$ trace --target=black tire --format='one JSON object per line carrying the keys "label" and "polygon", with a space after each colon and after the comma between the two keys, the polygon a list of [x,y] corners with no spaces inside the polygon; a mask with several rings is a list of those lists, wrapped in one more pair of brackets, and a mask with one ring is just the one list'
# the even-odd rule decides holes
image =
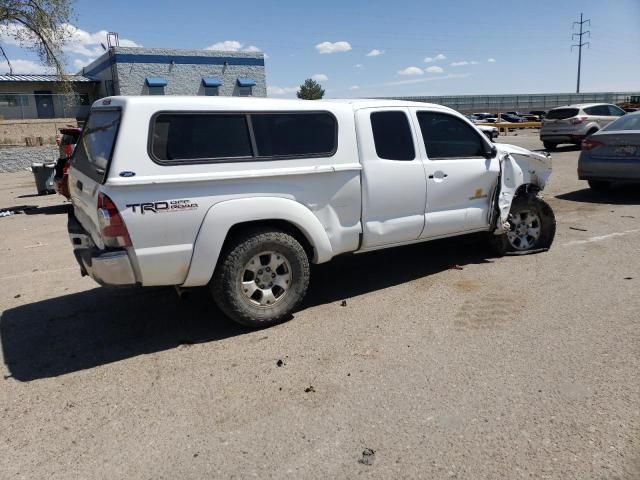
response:
{"label": "black tire", "polygon": [[[284,321],[290,318],[292,312],[305,297],[309,282],[310,273],[308,257],[304,249],[294,237],[281,231],[265,228],[244,232],[241,237],[236,237],[222,253],[212,279],[210,286],[213,297],[219,308],[231,319],[243,325],[255,328],[267,327]],[[257,300],[252,300],[244,294],[241,275],[246,275],[245,268],[251,260],[262,252],[274,252],[286,260],[290,269],[291,284],[283,295],[271,306],[257,304],[260,300],[260,291]]]}
{"label": "black tire", "polygon": [[611,186],[611,182],[599,180],[588,180],[589,188],[595,191],[602,192],[609,190]]}
{"label": "black tire", "polygon": [[556,230],[556,223],[553,211],[549,205],[542,199],[534,195],[518,196],[513,202],[509,215],[509,222],[511,225],[511,232],[515,231],[515,224],[514,219],[518,218],[519,214],[529,211],[535,214],[539,220],[539,228],[540,230],[538,238],[525,248],[516,248],[509,240],[508,232],[501,235],[492,235],[491,240],[491,245],[492,249],[497,256],[502,256],[508,254],[522,254],[534,251],[548,250],[553,242]]}
{"label": "black tire", "polygon": [[589,137],[590,136],[599,131],[599,130],[594,128],[594,129],[589,130],[585,136],[585,138]]}
{"label": "black tire", "polygon": [[556,150],[557,144],[552,142],[544,141],[543,143],[545,150],[550,151]]}

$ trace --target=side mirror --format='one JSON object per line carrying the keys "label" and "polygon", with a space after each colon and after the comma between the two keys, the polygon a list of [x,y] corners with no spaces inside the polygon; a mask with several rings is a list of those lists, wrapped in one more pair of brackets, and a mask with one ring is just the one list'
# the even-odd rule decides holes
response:
{"label": "side mirror", "polygon": [[495,157],[497,153],[497,149],[495,145],[491,144],[490,147],[491,148],[486,149],[485,153],[485,157],[488,158],[493,158]]}

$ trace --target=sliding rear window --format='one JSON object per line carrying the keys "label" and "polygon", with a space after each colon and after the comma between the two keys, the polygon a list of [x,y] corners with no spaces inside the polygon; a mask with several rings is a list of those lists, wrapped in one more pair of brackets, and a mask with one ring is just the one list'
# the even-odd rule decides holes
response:
{"label": "sliding rear window", "polygon": [[109,110],[92,110],[72,157],[72,163],[74,167],[97,182],[102,183],[105,179],[113,151],[120,122],[121,114],[120,110],[113,109]]}
{"label": "sliding rear window", "polygon": [[153,159],[160,164],[226,162],[328,156],[333,155],[337,148],[337,123],[335,117],[327,112],[227,113],[210,113],[186,112],[184,113],[163,113],[156,115],[152,121],[150,147],[150,152]]}
{"label": "sliding rear window", "polygon": [[567,119],[578,115],[579,111],[577,108],[561,108],[559,109],[550,110],[547,114],[546,119],[556,119],[560,120],[563,119]]}

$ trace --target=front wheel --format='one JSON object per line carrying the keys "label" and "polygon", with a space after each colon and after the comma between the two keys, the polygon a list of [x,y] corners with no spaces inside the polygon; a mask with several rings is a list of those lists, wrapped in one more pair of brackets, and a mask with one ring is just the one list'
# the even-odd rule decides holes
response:
{"label": "front wheel", "polygon": [[509,227],[508,231],[501,235],[494,236],[493,241],[494,251],[500,256],[508,253],[521,254],[532,251],[545,250],[550,248],[555,236],[556,225],[554,213],[549,205],[537,196],[530,195],[525,197],[518,197],[513,201],[508,219]]}
{"label": "front wheel", "polygon": [[221,310],[234,321],[249,327],[267,327],[288,319],[295,308],[305,296],[308,286],[310,274],[308,257],[304,249],[297,240],[288,234],[278,230],[261,229],[250,231],[233,241],[222,255],[213,277],[211,287],[214,299]]}
{"label": "front wheel", "polygon": [[545,150],[550,151],[554,151],[557,146],[557,144],[552,142],[544,141],[543,143]]}

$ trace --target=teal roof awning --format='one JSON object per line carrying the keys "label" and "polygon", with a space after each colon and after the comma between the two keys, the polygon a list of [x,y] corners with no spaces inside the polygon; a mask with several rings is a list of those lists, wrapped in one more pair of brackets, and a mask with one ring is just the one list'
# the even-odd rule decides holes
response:
{"label": "teal roof awning", "polygon": [[256,85],[256,81],[250,78],[246,77],[244,78],[238,78],[237,81],[238,86],[243,87],[251,87]]}
{"label": "teal roof awning", "polygon": [[202,79],[202,83],[204,87],[219,87],[223,84],[222,83],[218,78],[212,77],[203,77]]}
{"label": "teal roof awning", "polygon": [[160,77],[146,77],[145,81],[148,87],[163,87],[167,85],[167,81],[164,79]]}

